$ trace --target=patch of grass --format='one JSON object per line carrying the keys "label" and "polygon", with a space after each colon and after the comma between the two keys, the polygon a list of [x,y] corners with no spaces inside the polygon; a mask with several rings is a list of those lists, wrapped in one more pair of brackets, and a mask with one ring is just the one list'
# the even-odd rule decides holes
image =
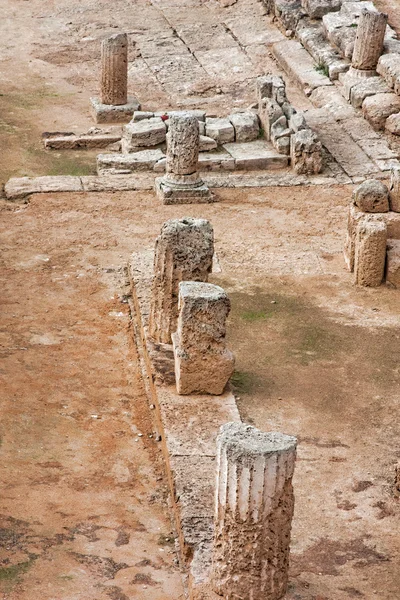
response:
{"label": "patch of grass", "polygon": [[261,321],[265,320],[273,316],[273,311],[267,312],[264,310],[246,310],[248,311],[243,311],[241,314],[241,318],[248,322],[252,322]]}
{"label": "patch of grass", "polygon": [[264,128],[260,127],[258,137],[260,139],[264,138],[265,134]]}
{"label": "patch of grass", "polygon": [[6,567],[0,567],[0,582],[17,582],[20,580],[20,576],[27,572],[32,565],[35,559],[30,559],[30,560]]}
{"label": "patch of grass", "polygon": [[322,75],[329,77],[329,70],[328,66],[324,63],[319,63],[314,66],[314,68],[315,70]]}
{"label": "patch of grass", "polygon": [[359,27],[358,26],[358,24],[356,23],[352,23],[350,26],[350,27],[355,28]]}

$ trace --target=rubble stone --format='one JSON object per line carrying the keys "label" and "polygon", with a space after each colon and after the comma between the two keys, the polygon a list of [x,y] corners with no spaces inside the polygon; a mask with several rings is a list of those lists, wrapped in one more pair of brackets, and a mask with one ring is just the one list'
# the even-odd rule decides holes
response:
{"label": "rubble stone", "polygon": [[232,124],[228,118],[222,118],[216,117],[214,118],[206,118],[206,136],[211,138],[215,140],[218,144],[221,144],[234,141],[235,133],[234,128]]}
{"label": "rubble stone", "polygon": [[290,150],[291,164],[296,174],[318,174],[322,169],[322,145],[317,136],[311,129],[303,129],[291,135],[290,142]]}
{"label": "rubble stone", "polygon": [[400,112],[400,97],[393,93],[381,93],[366,98],[363,102],[362,107],[362,111],[364,116],[371,124],[375,130],[383,130],[385,127],[386,119],[391,115]]}
{"label": "rubble stone", "polygon": [[320,19],[326,14],[332,12],[339,11],[342,4],[342,0],[302,0],[302,7],[308,14],[312,19]]}
{"label": "rubble stone", "polygon": [[235,141],[239,143],[253,141],[257,139],[259,135],[259,124],[257,115],[253,112],[247,112],[233,113],[228,117],[234,128],[235,134]]}
{"label": "rubble stone", "polygon": [[354,266],[355,282],[357,285],[371,287],[378,287],[382,282],[384,275],[386,257],[387,235],[387,227],[385,222],[376,217],[371,217],[366,220],[361,220],[357,227],[355,245],[355,262]]}
{"label": "rubble stone", "polygon": [[154,117],[149,119],[137,121],[132,121],[124,127],[122,139],[122,152],[127,153],[134,152],[141,148],[155,146],[165,141],[167,131],[164,121],[158,117]]}
{"label": "rubble stone", "polygon": [[216,141],[213,139],[203,135],[199,135],[199,151],[202,152],[208,151],[216,149],[218,145]]}
{"label": "rubble stone", "polygon": [[400,79],[400,54],[395,53],[391,53],[380,56],[377,66],[377,73],[381,75],[389,86],[394,89],[397,81]]}
{"label": "rubble stone", "polygon": [[149,323],[149,334],[155,342],[171,344],[171,334],[177,329],[179,285],[181,281],[207,281],[212,268],[212,262],[214,251],[214,239],[213,228],[208,220],[186,217],[181,219],[175,219],[165,222],[156,241],[154,263],[154,275],[152,287]]}
{"label": "rubble stone", "polygon": [[383,213],[389,211],[389,191],[386,185],[380,181],[375,179],[367,179],[359,185],[353,190],[352,199],[355,205],[361,210],[366,213]]}
{"label": "rubble stone", "polygon": [[[390,284],[396,288],[400,288],[400,240],[388,240],[387,250],[386,265],[386,282]],[[400,484],[400,477],[399,482]],[[399,490],[400,492],[400,485]]]}
{"label": "rubble stone", "polygon": [[399,136],[400,136],[400,112],[393,114],[388,117],[385,123],[385,129],[394,135]]}
{"label": "rubble stone", "polygon": [[289,553],[290,536],[294,505],[292,481],[296,457],[296,438],[275,432],[264,433],[246,424],[228,423],[222,426],[217,441],[217,467],[215,523],[211,584],[214,591],[226,600],[250,598],[254,600],[279,600],[285,595],[288,583]]}
{"label": "rubble stone", "polygon": [[264,132],[264,136],[266,140],[271,140],[271,129],[274,122],[280,118],[284,116],[283,110],[279,104],[275,100],[267,98],[263,100],[261,108],[259,115],[260,119]]}
{"label": "rubble stone", "polygon": [[184,394],[203,393],[217,395],[222,394],[228,380],[233,373],[234,365],[234,356],[225,346],[226,320],[230,310],[230,301],[225,291],[220,287],[212,284],[189,281],[184,281],[179,284],[179,312],[177,330],[172,336],[174,350],[176,383],[178,394]]}

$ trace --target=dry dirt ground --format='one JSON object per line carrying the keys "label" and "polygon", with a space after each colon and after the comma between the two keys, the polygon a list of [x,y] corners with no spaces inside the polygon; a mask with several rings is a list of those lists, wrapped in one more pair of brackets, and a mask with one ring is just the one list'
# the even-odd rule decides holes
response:
{"label": "dry dirt ground", "polygon": [[[385,287],[374,290],[355,289],[343,266],[341,252],[350,187],[319,187],[218,191],[220,202],[214,206],[162,207],[151,193],[37,195],[26,205],[1,203],[1,397],[0,591],[2,600],[177,600],[183,593],[173,542],[162,462],[139,372],[128,312],[125,266],[132,251],[151,246],[165,219],[188,215],[210,217],[215,228],[217,254],[222,271],[212,280],[225,286],[233,301],[228,336],[238,360],[234,383],[242,418],[265,430],[276,429],[299,436],[299,458],[295,477],[296,507],[293,530],[290,600],[350,600],[354,598],[395,600],[400,590],[399,501],[393,494],[394,465],[399,459],[400,300],[398,292]],[[41,148],[40,133],[47,130],[76,131],[90,128],[89,97],[98,90],[99,39],[120,29],[129,31],[132,42],[130,84],[147,109],[192,105],[222,114],[253,101],[253,77],[263,71],[277,69],[267,51],[277,34],[263,15],[258,0],[241,0],[226,9],[217,1],[173,0],[98,2],[87,0],[5,0],[1,6],[0,107],[0,141],[3,148],[0,181],[12,175],[81,174],[93,171],[94,153],[47,153]],[[291,85],[288,94],[298,108],[309,106],[307,99]],[[394,25],[397,17],[394,1],[383,2]]]}

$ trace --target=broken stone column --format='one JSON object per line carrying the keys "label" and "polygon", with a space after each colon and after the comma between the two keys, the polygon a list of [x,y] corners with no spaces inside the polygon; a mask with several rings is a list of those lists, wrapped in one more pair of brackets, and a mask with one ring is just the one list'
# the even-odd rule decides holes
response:
{"label": "broken stone column", "polygon": [[230,301],[225,291],[220,287],[216,285],[191,281],[185,281],[179,284],[179,313],[177,331],[172,335],[175,363],[175,369],[176,383],[178,394],[191,394],[196,393],[218,395],[222,394],[227,383],[234,370],[234,356],[226,347],[225,343],[226,327],[226,319],[230,310]]}
{"label": "broken stone column", "polygon": [[307,128],[308,129],[302,129],[291,135],[290,142],[290,150],[291,164],[294,171],[298,174],[305,174],[310,175],[319,173],[322,169],[322,145],[317,136],[312,130]]}
{"label": "broken stone column", "polygon": [[201,203],[215,201],[209,189],[199,177],[198,168],[199,142],[199,126],[197,118],[189,113],[184,111],[171,113],[168,123],[166,169],[166,173],[164,177],[156,179],[156,192],[165,204]]}
{"label": "broken stone column", "polygon": [[390,209],[395,212],[400,212],[400,168],[392,168],[391,173],[389,192],[389,197]]}
{"label": "broken stone column", "polygon": [[354,271],[355,275],[355,283],[360,286],[377,287],[381,284],[384,276],[386,256],[387,238],[387,228],[386,223],[378,218],[369,217],[369,219],[362,220],[358,225],[356,230]]}
{"label": "broken stone column", "polygon": [[135,98],[128,99],[127,91],[128,73],[128,38],[126,33],[113,35],[103,40],[101,46],[101,92],[100,99],[96,98],[91,99],[93,113],[97,123],[123,122],[128,121],[133,116],[133,112],[141,107]]}
{"label": "broken stone column", "polygon": [[264,433],[244,423],[229,423],[222,426],[217,441],[217,469],[214,543],[211,581],[212,589],[226,600],[248,599],[257,600],[278,600],[285,595],[288,583],[289,549],[294,500],[292,481],[296,456],[297,438],[275,432]]}
{"label": "broken stone column", "polygon": [[205,219],[187,218],[169,220],[163,224],[161,232],[156,241],[154,264],[154,275],[151,296],[149,323],[149,333],[154,342],[171,344],[171,334],[177,329],[179,284],[183,281],[201,281],[206,282],[212,269],[212,262],[214,250],[214,238],[212,224]]}
{"label": "broken stone column", "polygon": [[359,19],[352,58],[352,68],[361,72],[365,75],[376,75],[376,68],[379,58],[382,53],[388,15],[374,10],[363,9]]}

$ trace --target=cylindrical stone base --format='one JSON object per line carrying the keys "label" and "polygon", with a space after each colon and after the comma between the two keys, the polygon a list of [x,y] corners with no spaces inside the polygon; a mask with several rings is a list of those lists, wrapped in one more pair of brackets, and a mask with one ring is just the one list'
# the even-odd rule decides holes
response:
{"label": "cylindrical stone base", "polygon": [[376,68],[379,58],[382,53],[384,39],[388,17],[388,14],[363,9],[358,24],[352,60],[352,68],[362,70],[373,70]]}
{"label": "cylindrical stone base", "polygon": [[389,198],[390,208],[392,211],[400,213],[400,168],[393,168],[391,171],[391,175],[389,193]]}
{"label": "cylindrical stone base", "polygon": [[211,583],[214,591],[226,600],[277,600],[283,597],[287,590],[291,524],[294,506],[292,479],[296,455],[296,438],[279,433],[263,433],[246,424],[228,423],[221,428],[217,443],[217,466],[215,532]]}
{"label": "cylindrical stone base", "polygon": [[360,222],[357,228],[355,246],[355,263],[354,267],[355,277],[355,283],[362,286],[377,287],[381,284],[384,276],[385,263],[386,259],[387,235],[387,227],[385,222],[371,219]]}
{"label": "cylindrical stone base", "polygon": [[128,55],[128,42],[127,33],[114,35],[102,41],[101,48],[101,102],[106,105],[123,105],[127,104]]}

